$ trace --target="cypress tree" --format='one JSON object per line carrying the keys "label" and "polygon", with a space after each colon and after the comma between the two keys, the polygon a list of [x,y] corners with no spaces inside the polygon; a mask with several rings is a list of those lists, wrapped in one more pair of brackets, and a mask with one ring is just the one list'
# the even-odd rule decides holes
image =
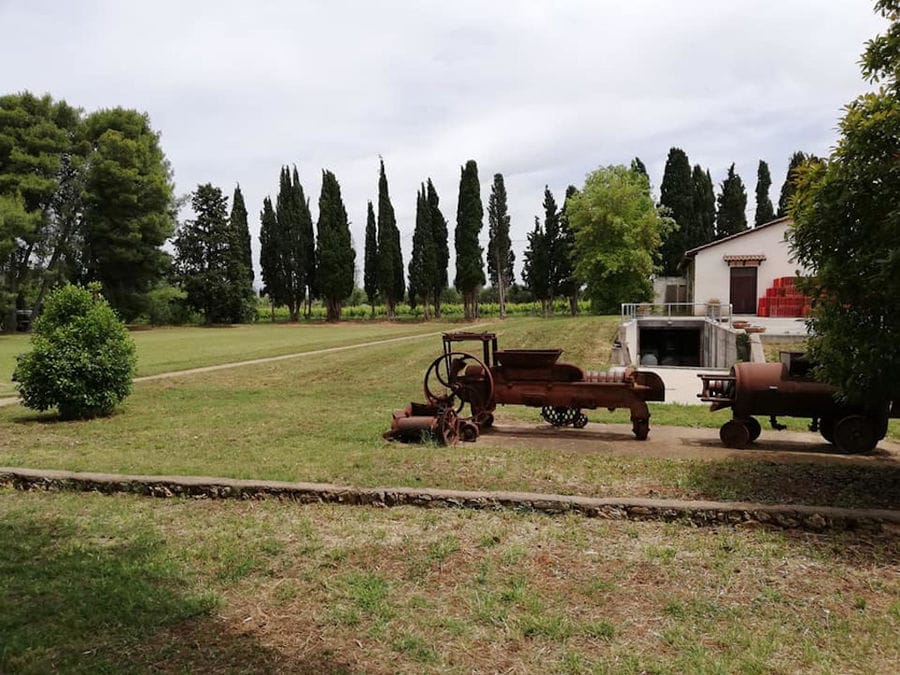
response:
{"label": "cypress tree", "polygon": [[437,272],[435,246],[430,218],[431,214],[427,199],[426,187],[423,183],[417,197],[416,222],[413,237],[411,258],[409,264],[409,291],[410,305],[415,306],[418,300],[422,301],[425,320],[430,319],[429,306],[433,294],[434,280]]}
{"label": "cypress tree", "polygon": [[756,197],[756,208],[754,226],[758,226],[771,221],[774,217],[774,210],[773,205],[769,196],[769,192],[771,185],[771,179],[768,164],[764,161],[760,159],[757,174]]}
{"label": "cypress tree", "polygon": [[578,314],[578,301],[581,284],[574,275],[574,232],[570,226],[567,210],[572,199],[579,193],[575,186],[569,185],[566,191],[565,200],[560,216],[559,256],[557,262],[558,294],[568,298],[572,317]]}
{"label": "cypress tree", "polygon": [[738,233],[747,229],[746,211],[747,197],[743,182],[740,177],[735,171],[735,166],[733,162],[729,169],[727,176],[721,185],[721,189],[718,199],[718,207],[716,227],[716,235],[718,239]]}
{"label": "cypress tree", "polygon": [[691,231],[696,237],[685,246],[687,250],[712,242],[715,238],[716,208],[716,198],[712,179],[708,170],[703,170],[699,164],[694,166],[692,174],[694,214],[695,221]]}
{"label": "cypress tree", "polygon": [[546,263],[548,276],[548,309],[551,314],[553,310],[553,301],[557,293],[561,280],[559,273],[563,246],[560,240],[560,215],[557,204],[549,188],[545,185],[544,199],[543,204],[544,212],[543,236],[547,259]]}
{"label": "cypress tree", "polygon": [[694,194],[691,167],[686,153],[679,148],[673,147],[669,152],[661,185],[661,193],[660,204],[668,208],[669,213],[678,226],[668,233],[662,244],[662,273],[667,276],[674,276],[679,274],[685,251],[691,247],[687,244],[697,239],[691,231],[695,223],[694,204]]}
{"label": "cypress tree", "polygon": [[316,241],[308,198],[305,197],[296,167],[294,167],[292,178],[292,202],[298,218],[297,253],[298,258],[299,278],[306,301],[306,318],[310,318],[312,300],[319,295],[316,270]]}
{"label": "cypress tree", "polygon": [[383,160],[380,160],[377,230],[379,266],[378,270],[379,290],[385,303],[388,319],[394,319],[396,303],[404,297],[404,274],[399,232],[389,195]]}
{"label": "cypress tree", "polygon": [[498,173],[494,175],[488,210],[489,232],[489,240],[487,262],[488,274],[492,284],[498,289],[500,312],[500,318],[506,318],[506,292],[513,279],[513,268],[515,256],[511,248],[511,244],[509,235],[510,217],[508,212],[507,195],[502,174]]}
{"label": "cypress tree", "polygon": [[523,280],[526,287],[541,304],[542,316],[547,316],[550,299],[550,263],[549,246],[539,218],[535,216],[535,229],[527,235],[528,245],[524,254],[523,271]]}
{"label": "cypress tree", "polygon": [[276,199],[275,210],[277,225],[277,234],[275,244],[281,278],[280,286],[281,296],[278,303],[287,305],[291,321],[298,321],[305,294],[305,279],[302,264],[302,252],[300,203],[302,205],[302,189],[297,182],[292,184],[290,170],[285,165],[280,172],[279,191]]}
{"label": "cypress tree", "polygon": [[316,258],[318,262],[317,283],[320,292],[326,304],[328,321],[339,321],[341,317],[342,303],[352,293],[354,286],[354,265],[356,256],[352,243],[347,214],[342,198],[339,184],[333,173],[326,170],[323,174],[322,186],[319,201],[319,217],[317,225]]}
{"label": "cypress tree", "polygon": [[376,220],[372,201],[367,201],[367,221],[365,233],[364,266],[364,290],[371,308],[372,315],[374,319],[376,301],[378,294],[378,257]]}
{"label": "cypress tree", "polygon": [[283,276],[278,249],[279,234],[277,218],[270,197],[266,196],[264,199],[263,208],[260,214],[260,264],[263,286],[262,291],[269,299],[271,310],[271,320],[275,321],[275,307],[284,304],[285,293]]}
{"label": "cypress tree", "polygon": [[778,205],[777,217],[782,217],[788,215],[788,211],[791,199],[796,190],[796,179],[795,170],[812,157],[801,151],[796,151],[790,158],[785,180],[781,189]]}
{"label": "cypress tree", "polygon": [[239,183],[234,190],[231,213],[229,220],[233,235],[238,243],[241,254],[241,261],[245,267],[251,286],[255,277],[253,267],[251,240],[248,223],[248,213]]}
{"label": "cypress tree", "polygon": [[479,244],[478,238],[483,225],[483,208],[481,200],[477,165],[474,160],[469,160],[461,169],[461,173],[455,234],[456,264],[455,287],[463,294],[466,319],[478,318],[478,290],[485,282],[484,268],[482,258],[483,249]]}
{"label": "cypress tree", "polygon": [[639,157],[636,157],[632,160],[630,169],[634,172],[639,173],[646,177],[649,182],[649,175],[645,165]]}
{"label": "cypress tree", "polygon": [[448,287],[448,275],[450,255],[449,250],[449,237],[447,222],[439,207],[439,197],[430,178],[426,181],[426,200],[429,211],[429,218],[432,230],[432,239],[434,243],[435,255],[435,275],[432,281],[432,285],[435,318],[441,318],[441,313],[440,299],[443,292]]}

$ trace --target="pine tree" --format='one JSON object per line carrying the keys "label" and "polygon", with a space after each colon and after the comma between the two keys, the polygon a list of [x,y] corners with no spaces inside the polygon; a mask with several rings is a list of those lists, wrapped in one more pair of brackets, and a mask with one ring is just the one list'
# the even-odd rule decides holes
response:
{"label": "pine tree", "polygon": [[433,232],[430,218],[431,214],[427,199],[427,192],[424,183],[417,195],[416,222],[413,237],[411,258],[409,264],[409,293],[410,305],[414,307],[420,299],[423,305],[424,315],[426,320],[430,318],[429,307],[433,295],[434,279],[437,273],[435,243],[433,239]]}
{"label": "pine tree", "polygon": [[662,245],[662,273],[666,276],[677,276],[680,271],[685,252],[696,238],[692,230],[695,223],[693,182],[691,167],[686,153],[679,148],[673,147],[669,152],[661,185],[660,204],[668,209],[670,215],[677,224],[677,228],[669,233]]}
{"label": "pine tree", "polygon": [[812,157],[801,151],[798,151],[793,153],[789,161],[789,165],[786,173],[786,177],[781,189],[778,205],[777,217],[782,217],[788,215],[788,211],[790,207],[790,202],[796,190],[796,170]]}
{"label": "pine tree", "polygon": [[241,254],[241,261],[245,268],[251,286],[255,277],[253,267],[253,262],[251,244],[251,237],[248,224],[248,213],[239,183],[235,189],[232,200],[232,208],[229,220],[233,235],[238,243]]}
{"label": "pine tree", "polygon": [[735,171],[735,166],[733,162],[725,179],[721,184],[720,193],[718,197],[718,207],[716,227],[716,239],[721,239],[748,229],[747,225],[746,214],[747,197],[743,182],[740,177]]}
{"label": "pine tree", "polygon": [[461,169],[461,173],[455,234],[456,270],[455,287],[463,294],[465,319],[478,319],[478,291],[486,283],[482,256],[483,250],[478,240],[483,224],[483,208],[481,200],[477,165],[474,160],[469,160]]}
{"label": "pine tree", "polygon": [[703,170],[699,164],[694,166],[692,173],[694,220],[694,225],[691,230],[695,237],[686,247],[686,251],[711,242],[715,239],[716,207],[716,198],[712,179],[708,170]]}
{"label": "pine tree", "polygon": [[492,284],[498,289],[500,312],[500,318],[506,318],[506,292],[513,279],[513,269],[515,257],[509,237],[510,219],[507,202],[507,195],[502,174],[498,173],[494,177],[488,208],[489,236],[487,263],[488,274]]}
{"label": "pine tree", "polygon": [[570,307],[570,312],[573,317],[578,314],[578,302],[581,285],[574,273],[574,232],[570,227],[567,209],[572,199],[579,193],[575,186],[569,185],[566,191],[565,200],[560,216],[559,254],[557,262],[558,294],[568,298]]}
{"label": "pine tree", "polygon": [[522,277],[526,287],[541,304],[542,316],[547,316],[550,299],[550,263],[549,246],[539,218],[535,216],[535,229],[527,235],[528,243],[524,256]]}
{"label": "pine tree", "polygon": [[299,227],[297,245],[298,266],[300,273],[300,279],[306,300],[306,319],[310,318],[312,300],[319,295],[319,289],[317,277],[316,242],[309,202],[300,183],[296,167],[294,167],[292,177],[292,204],[297,213]]}
{"label": "pine tree", "polygon": [[367,221],[365,233],[364,266],[364,290],[371,308],[372,317],[375,317],[375,306],[378,294],[378,263],[377,230],[376,220],[372,201],[367,201]]}
{"label": "pine tree", "polygon": [[275,321],[275,307],[284,304],[286,295],[284,284],[284,277],[278,249],[279,234],[277,218],[270,197],[266,196],[263,203],[263,209],[260,214],[260,264],[263,286],[262,291],[269,299],[271,310],[271,320]]}
{"label": "pine tree", "polygon": [[379,176],[377,228],[379,265],[378,270],[379,289],[386,306],[387,318],[394,319],[396,303],[404,297],[404,273],[399,231],[397,227],[394,212],[389,195],[383,160],[381,160]]}
{"label": "pine tree", "polygon": [[290,170],[285,165],[280,172],[279,191],[276,199],[275,210],[277,225],[274,245],[277,253],[280,278],[278,304],[288,306],[290,321],[297,321],[306,295],[306,279],[303,264],[303,253],[304,245],[301,234],[301,210],[304,203],[302,187],[297,180],[292,183]]}
{"label": "pine tree", "polygon": [[342,198],[339,184],[333,173],[327,170],[323,172],[322,186],[319,201],[319,217],[317,225],[316,258],[318,263],[317,278],[318,288],[325,302],[328,321],[339,321],[341,317],[342,303],[352,293],[354,286],[354,265],[356,256],[352,243],[347,214]]}
{"label": "pine tree", "polygon": [[563,255],[564,245],[561,240],[560,212],[550,189],[545,185],[544,199],[543,203],[544,213],[543,235],[547,258],[547,268],[549,276],[548,282],[549,302],[548,307],[551,314],[553,311],[553,302],[558,292],[561,281],[560,273],[561,259]]}
{"label": "pine tree", "polygon": [[649,175],[645,165],[639,157],[635,157],[631,163],[631,171],[639,173],[646,177],[649,182]]}
{"label": "pine tree", "polygon": [[756,208],[754,224],[755,228],[774,219],[774,210],[773,205],[769,196],[769,192],[771,185],[771,179],[768,164],[764,161],[760,159],[757,174],[756,197]]}
{"label": "pine tree", "polygon": [[439,197],[430,178],[426,181],[426,200],[429,210],[429,218],[432,229],[432,238],[435,249],[435,263],[436,269],[432,287],[435,318],[441,318],[441,295],[448,286],[448,275],[450,255],[449,250],[449,239],[448,224],[439,207]]}

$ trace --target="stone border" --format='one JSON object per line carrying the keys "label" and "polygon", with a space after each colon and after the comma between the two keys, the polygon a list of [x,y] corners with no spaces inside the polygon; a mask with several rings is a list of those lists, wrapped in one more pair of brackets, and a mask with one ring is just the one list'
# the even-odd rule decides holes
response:
{"label": "stone border", "polygon": [[634,498],[596,498],[538,493],[471,491],[405,488],[361,488],[318,483],[300,483],[186,476],[148,476],[73,472],[0,467],[0,486],[26,491],[84,491],[108,494],[126,493],[163,498],[228,499],[255,500],[274,498],[306,503],[327,503],[389,507],[406,505],[433,508],[462,508],[482,510],[508,510],[549,514],[573,513],[593,518],[688,522],[699,526],[757,524],[780,528],[796,528],[815,531],[857,529],[881,529],[885,526],[900,526],[900,511],[797,505],[773,505],[737,502],[690,501]]}

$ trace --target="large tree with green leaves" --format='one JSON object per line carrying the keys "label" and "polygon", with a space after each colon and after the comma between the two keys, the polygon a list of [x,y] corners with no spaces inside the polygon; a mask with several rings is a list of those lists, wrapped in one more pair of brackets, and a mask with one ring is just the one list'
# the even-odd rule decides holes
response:
{"label": "large tree with green leaves", "polygon": [[365,232],[363,286],[369,304],[371,308],[371,316],[375,317],[375,305],[378,294],[378,267],[379,263],[378,256],[377,223],[372,202],[367,201],[367,220]]}
{"label": "large tree with green leaves", "polygon": [[812,157],[801,151],[796,151],[790,157],[785,179],[781,188],[778,204],[777,217],[782,217],[788,215],[791,200],[796,190],[797,170]]}
{"label": "large tree with green leaves", "polygon": [[433,298],[434,279],[437,273],[437,264],[435,246],[430,218],[431,214],[427,200],[426,188],[424,183],[417,195],[416,222],[413,235],[412,250],[409,266],[409,281],[408,288],[410,305],[414,306],[421,301],[426,319],[430,318],[429,306]]}
{"label": "large tree with green leaves", "polygon": [[506,292],[514,277],[513,270],[515,255],[512,250],[509,233],[510,223],[506,190],[502,174],[498,173],[494,175],[488,208],[489,238],[487,260],[488,274],[492,284],[497,288],[500,311],[500,318],[506,318]]}
{"label": "large tree with green leaves", "polygon": [[621,303],[652,300],[651,274],[654,270],[661,241],[667,230],[674,226],[671,219],[660,216],[646,188],[646,178],[639,173],[623,166],[608,166],[596,170],[587,177],[584,187],[570,198],[567,207],[567,216],[575,237],[575,272],[585,284],[595,313],[618,313]]}
{"label": "large tree with green leaves", "polygon": [[769,192],[771,185],[771,178],[768,165],[765,161],[760,160],[758,165],[756,191],[756,207],[754,223],[755,227],[773,220],[774,216],[774,208],[769,196]]}
{"label": "large tree with green leaves", "polygon": [[692,230],[696,237],[686,249],[687,250],[712,242],[715,238],[716,206],[716,199],[713,182],[708,170],[703,170],[699,164],[694,166],[692,173],[694,211],[695,222]]}
{"label": "large tree with green leaves", "polygon": [[469,160],[461,169],[455,236],[456,264],[456,275],[454,286],[463,294],[465,319],[473,319],[478,317],[478,296],[480,289],[486,282],[482,256],[483,250],[479,243],[479,237],[483,224],[483,211],[477,165],[474,160]]}
{"label": "large tree with green leaves", "polygon": [[87,279],[101,281],[104,296],[126,321],[134,318],[143,310],[146,293],[168,273],[172,260],[161,248],[174,231],[175,221],[174,189],[171,170],[159,143],[159,134],[151,128],[148,116],[133,110],[117,108],[93,113],[85,118],[85,136],[92,149],[85,178],[83,228]]}
{"label": "large tree with green leaves", "polygon": [[746,215],[747,197],[745,187],[740,177],[735,171],[735,166],[733,162],[721,185],[717,203],[716,238],[720,239],[743,231],[748,229]]}
{"label": "large tree with green leaves", "polygon": [[432,229],[432,237],[435,249],[435,259],[436,271],[432,287],[435,318],[441,318],[441,296],[448,285],[449,265],[450,257],[448,224],[439,207],[439,197],[430,178],[426,181],[426,200],[430,213],[429,218]]}
{"label": "large tree with green leaves", "polygon": [[353,248],[346,209],[342,200],[339,183],[333,173],[326,170],[323,174],[321,194],[319,200],[319,217],[317,225],[316,259],[318,263],[317,276],[317,283],[326,305],[327,317],[328,321],[340,321],[343,300],[349,297],[354,287],[355,252]]}
{"label": "large tree with green leaves", "polygon": [[660,188],[661,192],[660,204],[668,209],[669,213],[676,223],[678,228],[670,230],[663,242],[661,251],[662,259],[662,274],[666,276],[675,276],[680,274],[684,253],[689,248],[688,241],[693,239],[690,231],[695,222],[694,203],[694,195],[691,166],[685,152],[681,148],[673,147],[669,151]]}
{"label": "large tree with green leaves", "polygon": [[399,230],[396,223],[395,214],[390,198],[383,160],[381,160],[379,171],[377,227],[378,241],[378,284],[381,297],[385,303],[387,318],[394,319],[396,304],[403,298],[405,289],[403,261]]}
{"label": "large tree with green leaves", "polygon": [[897,307],[900,296],[900,158],[900,0],[880,0],[875,7],[890,23],[886,32],[868,42],[861,62],[864,77],[881,85],[876,91],[862,95],[848,105],[839,126],[841,137],[827,162],[812,161],[797,170],[797,190],[792,203],[793,228],[789,232],[790,243],[798,261],[814,275],[805,284],[813,299],[809,352],[816,365],[817,376],[837,387],[852,403],[875,409],[887,400],[900,401],[900,312]]}
{"label": "large tree with green leaves", "polygon": [[252,318],[255,309],[252,291],[243,262],[243,242],[235,234],[229,221],[227,199],[219,188],[209,184],[198,185],[192,196],[191,204],[195,217],[181,225],[175,240],[176,264],[180,284],[186,293],[188,304],[203,314],[206,322],[215,324],[244,322]]}

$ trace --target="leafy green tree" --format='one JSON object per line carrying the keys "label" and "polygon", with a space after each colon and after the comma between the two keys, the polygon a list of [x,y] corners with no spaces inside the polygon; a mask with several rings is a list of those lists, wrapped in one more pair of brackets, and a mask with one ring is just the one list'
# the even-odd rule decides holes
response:
{"label": "leafy green tree", "polygon": [[233,194],[231,212],[229,218],[229,223],[237,244],[240,255],[237,260],[244,268],[244,273],[251,290],[254,276],[251,242],[248,221],[248,214],[242,192],[238,183]]}
{"label": "leafy green tree", "polygon": [[511,244],[509,233],[510,223],[507,201],[507,195],[502,174],[498,173],[494,177],[488,208],[489,238],[487,261],[488,274],[493,285],[497,287],[501,318],[506,318],[506,290],[514,278],[513,270],[515,257]]}
{"label": "leafy green tree", "polygon": [[229,221],[227,199],[219,188],[204,183],[193,192],[191,204],[196,217],[182,225],[175,240],[176,263],[181,285],[187,295],[187,303],[202,313],[207,323],[238,323],[249,320],[254,313],[252,289],[243,262],[243,242],[236,236]]}
{"label": "leafy green tree", "polygon": [[318,235],[316,253],[318,264],[318,285],[327,309],[327,320],[332,321],[340,321],[343,301],[350,296],[354,287],[355,252],[353,248],[346,209],[342,200],[339,183],[333,173],[326,170],[323,174],[322,188],[319,203]]}
{"label": "leafy green tree", "polygon": [[878,90],[860,96],[848,105],[839,126],[841,137],[827,162],[813,161],[797,170],[798,183],[792,210],[794,224],[789,233],[790,244],[799,262],[814,274],[805,286],[814,299],[809,352],[817,367],[817,376],[837,387],[852,403],[875,408],[887,400],[900,401],[900,312],[897,307],[900,296],[900,81],[900,0],[880,0],[875,7],[890,23],[887,31],[868,42],[862,59],[862,73],[869,81],[880,82]]}
{"label": "leafy green tree", "polygon": [[463,295],[465,319],[478,318],[478,294],[480,289],[486,282],[482,257],[483,250],[479,243],[479,237],[483,224],[483,210],[477,166],[475,160],[468,160],[461,170],[455,237],[456,261],[456,276],[454,285]]}
{"label": "leafy green tree", "polygon": [[782,217],[788,215],[791,200],[795,192],[796,188],[797,170],[809,160],[812,156],[800,151],[793,153],[789,161],[789,165],[786,173],[786,177],[781,189],[778,205],[777,217]]}
{"label": "leafy green tree", "polygon": [[40,411],[57,408],[61,419],[89,418],[108,415],[131,391],[136,364],[135,347],[125,327],[99,292],[99,284],[93,284],[90,290],[68,285],[55,290],[48,296],[44,312],[35,324],[31,351],[20,356],[12,378],[25,406]]}
{"label": "leafy green tree", "polygon": [[733,162],[726,177],[723,181],[717,203],[716,237],[720,239],[738,233],[747,229],[746,211],[747,197],[743,182],[735,170]]}
{"label": "leafy green tree", "polygon": [[647,301],[653,298],[651,279],[663,235],[675,225],[670,218],[661,217],[646,190],[646,181],[644,176],[623,166],[601,167],[589,175],[582,190],[570,197],[566,210],[569,223],[575,235],[575,272],[585,284],[595,313],[618,313],[621,303]]}
{"label": "leafy green tree", "polygon": [[669,152],[661,185],[661,193],[660,204],[668,209],[678,228],[670,231],[662,244],[662,274],[666,276],[676,276],[680,273],[685,251],[690,248],[695,238],[692,231],[696,220],[694,208],[694,192],[691,166],[685,151],[673,146]]}
{"label": "leafy green tree", "polygon": [[694,212],[695,221],[692,231],[695,236],[687,250],[712,242],[715,238],[716,206],[716,198],[712,179],[708,170],[703,170],[700,165],[695,165],[692,172]]}
{"label": "leafy green tree", "polygon": [[372,317],[375,317],[375,305],[378,294],[378,271],[377,224],[372,201],[367,202],[367,221],[365,233],[364,264],[364,290],[371,308]]}
{"label": "leafy green tree", "polygon": [[418,301],[422,302],[425,320],[430,319],[429,306],[433,297],[434,279],[437,273],[435,243],[433,239],[433,232],[430,219],[431,214],[427,199],[426,189],[423,183],[417,195],[416,222],[413,236],[412,253],[409,265],[409,280],[408,289],[411,307],[415,307]]}
{"label": "leafy green tree", "polygon": [[161,247],[173,233],[175,224],[172,173],[159,143],[159,135],[151,128],[148,116],[133,110],[117,108],[91,113],[85,120],[85,135],[92,149],[85,178],[84,207],[84,237],[86,276],[101,282],[104,295],[125,320],[134,319],[143,309],[146,293],[164,279],[171,266],[171,258]]}
{"label": "leafy green tree", "polygon": [[436,272],[433,282],[433,297],[435,318],[441,318],[441,298],[448,285],[448,274],[450,257],[448,224],[439,207],[439,197],[430,178],[426,181],[426,200],[430,213],[429,217],[433,233],[432,237],[435,248]]}
{"label": "leafy green tree", "polygon": [[279,231],[277,217],[270,198],[266,196],[263,203],[263,208],[260,215],[260,265],[263,285],[262,292],[268,297],[271,308],[271,320],[275,321],[275,307],[283,304],[283,300],[287,295],[284,286],[284,275],[279,248]]}
{"label": "leafy green tree", "polygon": [[[574,266],[574,233],[569,224],[568,207],[570,201],[578,192],[575,186],[570,185],[567,189],[563,208],[560,214],[560,234],[558,240],[557,270],[555,274],[557,281],[557,294],[569,298],[570,312],[573,317],[578,314],[578,299],[580,294],[581,284],[575,275]],[[641,171],[635,172],[647,177]]]}
{"label": "leafy green tree", "polygon": [[549,306],[551,301],[550,246],[539,217],[535,216],[535,227],[527,236],[528,244],[524,254],[523,269],[522,275],[525,286],[541,305],[542,316],[547,316],[549,312]]}
{"label": "leafy green tree", "polygon": [[758,166],[756,192],[756,208],[754,226],[758,226],[774,219],[774,208],[769,196],[769,192],[771,185],[771,179],[768,164],[761,159]]}
{"label": "leafy green tree", "polygon": [[379,191],[377,224],[379,265],[378,270],[379,290],[386,307],[387,318],[391,319],[395,318],[396,305],[404,296],[405,287],[402,254],[399,231],[396,222],[394,210],[390,199],[383,161],[381,159],[379,174]]}

